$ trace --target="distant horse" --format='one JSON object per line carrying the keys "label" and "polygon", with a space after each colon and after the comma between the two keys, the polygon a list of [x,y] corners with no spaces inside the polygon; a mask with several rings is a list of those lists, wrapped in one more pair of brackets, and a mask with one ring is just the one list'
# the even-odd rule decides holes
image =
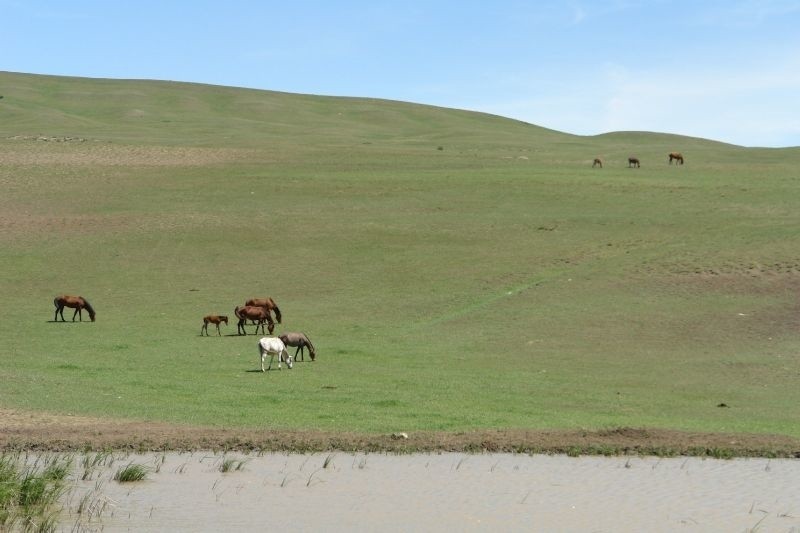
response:
{"label": "distant horse", "polygon": [[95,311],[89,302],[81,296],[61,295],[54,298],[55,312],[54,321],[58,321],[58,316],[61,316],[62,321],[65,321],[63,314],[64,307],[74,308],[75,312],[72,318],[73,322],[77,314],[82,322],[82,309],[86,309],[92,322],[94,322],[96,315]]}
{"label": "distant horse", "polygon": [[245,306],[254,306],[266,308],[267,312],[273,311],[276,319],[279,324],[281,323],[281,314],[280,310],[274,301],[271,297],[261,299],[257,298],[253,298],[246,301]]}
{"label": "distant horse", "polygon": [[264,322],[267,322],[269,334],[272,334],[274,327],[274,323],[268,311],[264,307],[250,306],[241,307],[237,306],[234,311],[235,316],[239,319],[237,326],[237,333],[246,335],[245,324],[247,320],[253,320],[256,324],[255,334],[257,334],[259,326],[262,328],[262,334],[264,334]]}
{"label": "distant horse", "polygon": [[311,342],[305,334],[300,332],[285,332],[278,336],[286,346],[295,347],[297,348],[294,356],[294,360],[297,360],[298,351],[303,361],[304,359],[304,348],[309,347],[310,357],[313,362],[316,356],[315,348]]}
{"label": "distant horse", "polygon": [[286,362],[289,369],[291,369],[293,365],[292,357],[288,352],[285,345],[281,339],[276,337],[264,337],[259,340],[258,345],[261,367],[261,371],[264,372],[264,362],[267,355],[271,356],[268,370],[271,369],[273,359],[276,354],[279,356],[278,365],[278,369],[280,370],[282,361]]}
{"label": "distant horse", "polygon": [[675,160],[676,164],[680,164],[683,165],[684,163],[684,158],[681,153],[676,153],[674,152],[669,154],[669,164],[672,164],[673,160]]}
{"label": "distant horse", "polygon": [[632,167],[639,168],[640,166],[640,162],[638,158],[633,157],[629,157],[628,160],[628,164],[629,168]]}
{"label": "distant horse", "polygon": [[218,335],[221,336],[220,327],[220,323],[224,322],[228,326],[228,317],[220,315],[208,315],[203,318],[204,324],[201,329],[201,337],[204,330],[208,337],[208,324],[211,323],[215,324],[218,332]]}
{"label": "distant horse", "polygon": [[603,168],[603,164],[601,159],[599,158],[595,158],[592,165],[592,168],[594,168],[598,166],[601,168]]}

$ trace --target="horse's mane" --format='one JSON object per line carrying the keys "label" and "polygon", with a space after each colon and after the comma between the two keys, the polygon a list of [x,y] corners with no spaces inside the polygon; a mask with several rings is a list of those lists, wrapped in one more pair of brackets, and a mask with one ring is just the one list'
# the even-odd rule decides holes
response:
{"label": "horse's mane", "polygon": [[83,300],[86,308],[90,315],[90,317],[93,321],[96,315],[95,311],[91,305],[89,301],[82,297],[81,297]]}
{"label": "horse's mane", "polygon": [[308,344],[311,351],[316,352],[316,351],[308,336],[304,331],[303,334],[305,337],[305,339]]}

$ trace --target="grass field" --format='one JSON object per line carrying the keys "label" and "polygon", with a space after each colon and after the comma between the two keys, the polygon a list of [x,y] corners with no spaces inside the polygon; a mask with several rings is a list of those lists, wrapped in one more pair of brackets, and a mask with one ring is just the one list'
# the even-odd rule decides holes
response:
{"label": "grass field", "polygon": [[[94,80],[0,73],[0,283],[4,311],[0,327],[0,406],[15,409],[220,426],[375,432],[493,428],[608,428],[625,426],[800,436],[800,305],[800,149],[754,149],[680,136],[629,132],[581,138],[490,115],[379,100],[309,96],[166,82]],[[279,372],[259,373],[255,336],[237,337],[234,321],[217,337],[198,336],[205,313],[231,314],[246,298],[272,296],[285,315],[280,330],[304,330],[318,347],[318,361]],[[84,295],[98,311],[96,323],[53,323],[53,298],[60,293]],[[685,166],[667,165],[670,151],[684,152]],[[631,153],[642,159],[641,170],[625,166]],[[590,168],[595,156],[605,159],[604,170]]]}

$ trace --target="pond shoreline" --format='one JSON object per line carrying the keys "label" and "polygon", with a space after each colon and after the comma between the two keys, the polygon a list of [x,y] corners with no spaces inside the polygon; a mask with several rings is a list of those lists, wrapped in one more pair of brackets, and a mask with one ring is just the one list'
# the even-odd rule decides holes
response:
{"label": "pond shoreline", "polygon": [[255,429],[204,427],[131,420],[116,420],[70,415],[39,413],[0,408],[0,451],[50,451],[57,452],[98,450],[161,451],[165,450],[184,451],[202,450],[217,451],[309,453],[331,451],[394,453],[398,454],[440,452],[549,454],[580,455],[607,455],[691,456],[723,458],[746,457],[800,458],[800,439],[779,435],[706,433],[644,428],[616,428],[596,431],[584,430],[532,430],[516,429],[445,432],[415,432],[400,430],[394,433],[383,434],[325,431],[292,431],[276,429]]}

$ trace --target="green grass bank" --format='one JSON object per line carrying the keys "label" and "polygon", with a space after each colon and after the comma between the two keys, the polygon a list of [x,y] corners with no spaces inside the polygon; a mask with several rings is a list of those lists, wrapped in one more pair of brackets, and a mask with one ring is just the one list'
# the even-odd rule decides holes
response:
{"label": "green grass bank", "polygon": [[[5,312],[0,323],[0,406],[24,410],[257,429],[377,432],[641,427],[713,432],[800,435],[800,346],[798,306],[800,283],[800,149],[745,148],[694,138],[634,131],[582,138],[491,115],[381,100],[326,97],[165,82],[67,78],[0,73],[0,284]],[[273,296],[284,314],[277,331],[304,330],[316,345],[319,359],[279,372],[259,373],[255,336],[239,337],[233,320],[218,338],[199,335],[205,313],[229,314],[248,297]],[[62,292],[87,297],[99,313],[96,323],[53,323],[53,298]],[[667,165],[670,151],[683,152],[686,165]],[[640,169],[626,168],[629,154],[643,161]],[[591,169],[593,158],[602,157],[605,169]]]}

